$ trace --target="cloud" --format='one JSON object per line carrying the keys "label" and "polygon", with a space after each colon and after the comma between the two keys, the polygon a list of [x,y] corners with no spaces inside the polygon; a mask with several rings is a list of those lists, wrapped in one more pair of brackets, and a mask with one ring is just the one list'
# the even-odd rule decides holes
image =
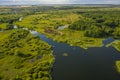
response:
{"label": "cloud", "polygon": [[[56,4],[60,3],[61,4],[66,3],[70,3],[70,1],[68,0],[38,0],[38,2],[42,3],[46,3],[46,4],[50,3],[53,4],[51,3]],[[35,1],[37,0],[32,0]]]}
{"label": "cloud", "polygon": [[110,3],[120,3],[120,0],[106,0],[103,2]]}
{"label": "cloud", "polygon": [[34,3],[47,4],[59,4],[70,3],[72,1],[68,0],[28,0],[30,1],[26,0],[13,0],[10,2],[17,3],[19,2],[24,3]]}
{"label": "cloud", "polygon": [[120,4],[120,0],[74,0],[74,3],[83,4]]}
{"label": "cloud", "polygon": [[120,0],[0,0],[0,5],[14,5],[27,4],[120,4]]}

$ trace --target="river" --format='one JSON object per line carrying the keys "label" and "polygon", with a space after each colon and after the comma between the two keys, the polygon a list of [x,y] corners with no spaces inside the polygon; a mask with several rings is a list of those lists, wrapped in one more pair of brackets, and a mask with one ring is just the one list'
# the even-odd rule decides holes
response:
{"label": "river", "polygon": [[[53,67],[51,75],[52,75],[53,80],[120,80],[120,75],[119,75],[115,66],[115,62],[116,60],[120,60],[120,53],[116,51],[114,47],[108,47],[108,48],[104,46],[102,47],[93,47],[86,50],[82,48],[75,46],[71,46],[67,44],[63,43],[59,43],[52,40],[48,38],[44,35],[36,32],[31,33],[38,36],[42,39],[42,40],[53,46],[52,51],[53,49],[53,53],[56,59],[55,63]],[[68,56],[63,56],[64,53],[68,54],[66,55]],[[110,42],[109,40],[108,38],[108,42]],[[108,43],[106,42],[104,41],[104,43]]]}

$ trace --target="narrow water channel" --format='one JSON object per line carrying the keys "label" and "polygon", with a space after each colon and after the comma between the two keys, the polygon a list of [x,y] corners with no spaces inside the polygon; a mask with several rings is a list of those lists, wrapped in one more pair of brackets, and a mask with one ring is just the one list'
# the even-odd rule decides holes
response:
{"label": "narrow water channel", "polygon": [[[120,60],[120,53],[116,51],[113,47],[108,47],[108,48],[104,46],[102,47],[93,47],[86,50],[79,47],[74,46],[70,46],[67,44],[63,43],[59,43],[52,40],[48,38],[44,35],[37,33],[35,33],[33,34],[39,36],[42,40],[53,46],[53,48],[52,49],[56,59],[55,63],[53,67],[52,73],[51,73],[53,80],[120,80],[120,76],[117,72],[115,65],[115,61],[118,60]],[[63,56],[64,53],[68,55],[67,56]]]}

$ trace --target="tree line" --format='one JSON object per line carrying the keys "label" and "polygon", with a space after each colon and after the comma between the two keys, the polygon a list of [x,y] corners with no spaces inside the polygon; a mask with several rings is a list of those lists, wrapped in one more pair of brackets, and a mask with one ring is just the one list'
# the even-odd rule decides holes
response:
{"label": "tree line", "polygon": [[80,18],[80,19],[69,26],[70,29],[84,31],[84,35],[90,37],[107,37],[111,36],[117,38],[120,36],[120,14],[119,16],[120,12],[118,11],[113,11],[115,12],[109,11],[101,11],[97,12],[90,12],[78,13],[80,14],[84,17]]}

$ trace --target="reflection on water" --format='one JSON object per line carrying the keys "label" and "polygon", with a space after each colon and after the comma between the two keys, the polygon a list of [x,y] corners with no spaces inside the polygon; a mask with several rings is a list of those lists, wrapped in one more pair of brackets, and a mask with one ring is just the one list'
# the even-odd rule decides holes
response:
{"label": "reflection on water", "polygon": [[106,39],[103,41],[103,44],[106,45],[113,42],[115,39],[111,37]]}
{"label": "reflection on water", "polygon": [[69,25],[64,25],[66,26],[60,26],[59,25],[58,30],[62,30],[66,28],[68,28]]}

